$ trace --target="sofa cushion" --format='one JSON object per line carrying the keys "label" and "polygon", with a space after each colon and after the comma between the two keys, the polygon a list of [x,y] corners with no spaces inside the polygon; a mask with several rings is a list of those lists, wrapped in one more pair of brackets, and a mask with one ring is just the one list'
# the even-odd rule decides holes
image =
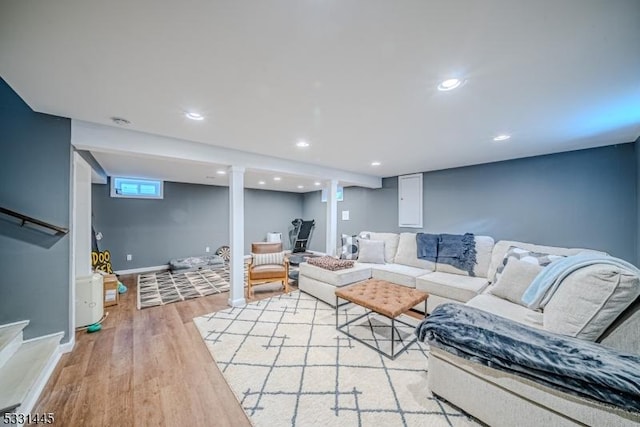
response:
{"label": "sofa cushion", "polygon": [[506,266],[510,259],[515,259],[519,260],[543,267],[544,267],[559,259],[564,258],[562,255],[554,255],[546,253],[536,252],[513,246],[510,247],[501,263],[496,270],[495,276],[492,280],[492,283],[496,283],[500,278]]}
{"label": "sofa cushion", "polygon": [[272,279],[279,274],[283,279],[286,269],[284,265],[261,264],[251,267],[251,280]]}
{"label": "sofa cushion", "polygon": [[399,234],[393,233],[386,233],[370,232],[370,240],[380,240],[384,241],[385,245],[384,254],[384,259],[386,263],[393,263],[395,255],[397,251],[399,240]]}
{"label": "sofa cushion", "polygon": [[545,307],[544,312],[544,328],[549,331],[592,341],[598,339],[620,314],[640,296],[640,278],[635,274],[621,267],[605,264],[595,264],[577,270],[565,278]]}
{"label": "sofa cushion", "polygon": [[341,238],[340,259],[355,260],[358,258],[359,249],[359,245],[356,235],[350,236],[342,233]]}
{"label": "sofa cushion", "polygon": [[384,280],[405,286],[415,288],[416,286],[416,278],[424,275],[430,273],[430,270],[423,269],[399,264],[376,264],[371,266],[371,273],[373,278]]}
{"label": "sofa cushion", "polygon": [[385,264],[385,242],[381,240],[375,240],[359,239],[359,252],[358,259],[360,262],[380,264]]}
{"label": "sofa cushion", "polygon": [[[475,277],[486,277],[491,260],[491,256],[494,246],[494,238],[487,236],[474,236],[476,252],[476,264],[473,270]],[[458,269],[450,265],[442,263],[436,263],[436,271],[461,275],[468,275],[468,272],[463,270]]]}
{"label": "sofa cushion", "polygon": [[299,269],[300,276],[306,276],[325,283],[335,286],[342,286],[371,278],[371,269],[368,265],[357,263],[351,268],[333,271],[314,266],[306,262],[300,264]]}
{"label": "sofa cushion", "polygon": [[545,246],[522,242],[504,240],[496,242],[492,252],[490,266],[486,277],[493,281],[497,268],[501,265],[509,248],[513,246],[530,251],[555,255],[566,256],[575,255],[583,252],[599,254],[605,255],[606,253],[589,249],[573,248],[568,248]]}
{"label": "sofa cushion", "polygon": [[417,258],[417,248],[416,233],[400,233],[397,251],[394,259],[394,263],[423,269],[431,271],[435,271],[435,263],[431,261],[423,260]]}
{"label": "sofa cushion", "polygon": [[496,296],[526,307],[526,304],[522,302],[522,296],[536,276],[545,268],[539,265],[514,258],[509,258],[507,263],[500,277],[496,283],[489,288],[489,293]]}
{"label": "sofa cushion", "polygon": [[535,311],[488,293],[486,293],[474,297],[466,303],[466,304],[514,321],[542,329],[543,327],[543,313]]}
{"label": "sofa cushion", "polygon": [[487,286],[487,282],[486,278],[465,276],[440,272],[436,271],[417,278],[416,281],[416,289],[428,292],[426,293],[442,296],[457,301],[466,302],[477,295]]}

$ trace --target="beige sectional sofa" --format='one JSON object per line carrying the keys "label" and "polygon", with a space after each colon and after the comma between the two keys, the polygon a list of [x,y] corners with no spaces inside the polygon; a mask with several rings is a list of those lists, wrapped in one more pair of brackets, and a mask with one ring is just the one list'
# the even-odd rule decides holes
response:
{"label": "beige sectional sofa", "polygon": [[[536,328],[581,338],[574,323],[590,322],[599,316],[607,315],[605,306],[614,293],[603,294],[602,301],[591,301],[581,297],[580,282],[565,292],[557,291],[543,312],[535,311],[493,294],[496,284],[492,282],[507,253],[512,246],[535,252],[568,257],[583,252],[604,253],[585,249],[552,247],[512,241],[496,242],[489,236],[476,236],[477,263],[473,277],[448,265],[442,265],[418,259],[414,233],[370,233],[370,239],[385,241],[385,264],[356,263],[351,270],[328,271],[303,263],[300,267],[299,288],[331,305],[335,304],[334,288],[344,286],[373,277],[426,291],[429,295],[427,312],[431,313],[438,305],[448,302],[463,303]],[[541,425],[568,426],[572,425],[615,426],[639,425],[640,414],[634,414],[573,396],[539,384],[522,377],[487,367],[434,348],[431,352],[428,369],[428,380],[431,391],[491,426],[536,426]],[[623,278],[630,292],[636,292],[636,300],[621,315],[617,313],[615,322],[589,339],[605,346],[636,355],[640,354],[640,299],[637,295],[639,279],[635,276]],[[574,312],[584,306],[594,313]],[[424,305],[414,307],[423,312]],[[621,283],[619,278],[613,289]]]}
{"label": "beige sectional sofa", "polygon": [[[478,263],[474,271],[475,277],[470,277],[467,273],[447,265],[417,259],[416,233],[387,233],[363,232],[369,235],[371,240],[381,240],[385,242],[385,264],[378,264],[357,262],[352,269],[330,271],[305,263],[300,264],[299,289],[331,305],[335,305],[335,288],[344,286],[371,278],[386,280],[394,283],[428,292],[430,296],[427,302],[428,313],[440,303],[449,301],[466,302],[487,287],[489,283],[487,277],[494,241],[490,236],[475,236]],[[424,311],[424,305],[416,306],[417,310]]]}

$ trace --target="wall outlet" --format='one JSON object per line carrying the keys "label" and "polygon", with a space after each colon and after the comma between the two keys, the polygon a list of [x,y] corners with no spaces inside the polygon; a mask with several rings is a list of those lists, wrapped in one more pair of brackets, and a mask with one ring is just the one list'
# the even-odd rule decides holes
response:
{"label": "wall outlet", "polygon": [[350,219],[350,212],[348,210],[344,210],[343,212],[342,210],[342,220],[346,220],[345,221]]}
{"label": "wall outlet", "polygon": [[128,261],[132,261],[132,256],[131,254],[127,254],[126,256],[126,260]]}
{"label": "wall outlet", "polygon": [[208,253],[210,252],[210,248],[208,245],[205,249],[205,252]]}

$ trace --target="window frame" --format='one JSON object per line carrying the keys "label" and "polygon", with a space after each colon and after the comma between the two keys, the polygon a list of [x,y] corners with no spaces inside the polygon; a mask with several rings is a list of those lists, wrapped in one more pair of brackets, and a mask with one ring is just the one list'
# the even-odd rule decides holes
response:
{"label": "window frame", "polygon": [[[129,198],[136,199],[159,200],[164,198],[164,181],[144,178],[137,178],[117,176],[118,177],[110,177],[110,196],[114,198]],[[120,192],[121,190],[122,181],[134,183],[138,185],[138,193],[134,194],[124,194]],[[151,184],[157,189],[153,194],[141,194],[139,189],[141,184]]]}

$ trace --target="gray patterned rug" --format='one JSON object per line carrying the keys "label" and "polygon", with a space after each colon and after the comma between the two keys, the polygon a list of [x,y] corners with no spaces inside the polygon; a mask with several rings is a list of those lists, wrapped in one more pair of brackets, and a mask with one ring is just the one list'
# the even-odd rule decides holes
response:
{"label": "gray patterned rug", "polygon": [[138,309],[168,304],[185,300],[229,291],[229,269],[226,265],[223,267],[180,273],[165,272],[144,274],[138,275]]}
{"label": "gray patterned rug", "polygon": [[[335,312],[333,308],[306,294],[297,291],[291,293],[195,318],[194,322],[214,359],[254,426],[463,426],[477,425],[472,419],[446,403],[434,398],[427,387],[428,348],[421,343],[416,343],[394,360],[390,360],[371,349],[335,330]],[[379,316],[369,316],[349,326],[351,333],[373,344],[388,348],[390,332],[386,319]],[[362,308],[352,305],[341,309],[340,322],[363,313]],[[404,341],[413,338],[413,328],[400,325],[399,331]],[[405,316],[406,322],[418,322]]]}
{"label": "gray patterned rug", "polygon": [[[229,266],[227,262],[221,267],[182,273],[161,272],[138,275],[138,309],[147,308],[181,301],[185,300],[229,291],[230,285],[230,278]],[[290,266],[290,272],[298,271],[298,266]],[[245,286],[246,284],[247,264],[245,264]],[[296,280],[289,283],[297,284]]]}

